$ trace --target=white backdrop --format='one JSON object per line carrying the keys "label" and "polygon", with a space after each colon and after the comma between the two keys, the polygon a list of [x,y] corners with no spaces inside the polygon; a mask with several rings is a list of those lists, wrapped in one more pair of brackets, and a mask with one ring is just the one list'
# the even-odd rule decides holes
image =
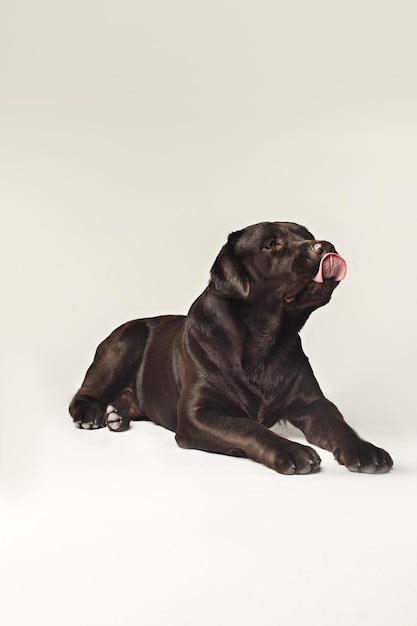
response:
{"label": "white backdrop", "polygon": [[[269,624],[288,620],[323,625],[360,623],[405,626],[415,624],[415,514],[412,492],[416,485],[415,359],[417,154],[416,7],[414,1],[209,1],[86,0],[60,4],[51,0],[5,0],[0,7],[0,196],[2,224],[1,472],[5,554],[2,558],[5,624],[138,624]],[[358,431],[392,453],[397,467],[388,477],[352,476],[323,452],[323,470],[315,477],[281,477],[251,462],[179,450],[171,434],[148,424],[135,424],[128,434],[86,433],[72,429],[66,406],[84,376],[98,342],[120,323],[132,318],[165,313],[185,313],[207,283],[209,268],[230,231],[264,220],[292,220],[307,226],[318,238],[331,240],[348,262],[348,276],[327,307],[314,314],[303,333],[303,343],[323,389]]]}

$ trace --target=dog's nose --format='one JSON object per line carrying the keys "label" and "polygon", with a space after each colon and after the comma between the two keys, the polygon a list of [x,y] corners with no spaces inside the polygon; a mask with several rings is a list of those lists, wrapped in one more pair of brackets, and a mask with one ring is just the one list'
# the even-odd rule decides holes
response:
{"label": "dog's nose", "polygon": [[315,241],[317,242],[313,243],[311,247],[314,253],[319,256],[323,256],[325,253],[334,252],[335,252],[335,250],[334,246],[330,243],[326,241]]}
{"label": "dog's nose", "polygon": [[319,255],[322,255],[324,250],[322,245],[320,242],[316,242],[318,243],[313,244],[312,249],[313,247],[313,251]]}

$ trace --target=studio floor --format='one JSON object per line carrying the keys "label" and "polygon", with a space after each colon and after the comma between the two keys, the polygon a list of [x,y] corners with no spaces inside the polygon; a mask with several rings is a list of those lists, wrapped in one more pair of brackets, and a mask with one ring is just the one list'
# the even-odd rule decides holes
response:
{"label": "studio floor", "polygon": [[2,623],[11,626],[38,623],[44,626],[182,625],[221,625],[268,626],[278,624],[397,626],[413,626],[416,622],[417,545],[415,540],[417,468],[415,440],[392,439],[380,432],[375,442],[385,446],[395,459],[395,469],[388,475],[355,475],[335,463],[330,454],[321,450],[322,470],[311,476],[282,476],[251,461],[179,449],[171,433],[150,423],[135,423],[127,433],[112,433],[106,429],[88,432],[74,428],[64,413],[44,419],[44,429],[30,432],[36,446],[25,445],[30,458],[10,476],[2,492],[5,513],[2,517]]}

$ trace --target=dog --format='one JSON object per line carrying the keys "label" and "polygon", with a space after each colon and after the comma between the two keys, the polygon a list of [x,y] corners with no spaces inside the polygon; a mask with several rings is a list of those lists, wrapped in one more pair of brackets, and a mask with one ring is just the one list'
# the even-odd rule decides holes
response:
{"label": "dog", "polygon": [[384,473],[391,469],[393,461],[387,452],[361,439],[346,422],[335,405],[324,397],[302,348],[299,332],[313,311],[328,303],[334,290],[345,277],[346,263],[330,242],[315,239],[306,228],[291,222],[262,222],[231,233],[212,265],[208,286],[192,305],[187,315],[168,315],[130,321],[116,329],[98,347],[81,387],[72,400],[69,410],[75,424],[84,430],[107,426],[114,431],[126,431],[131,420],[149,420],[174,432],[179,447],[249,458],[283,474],[304,474],[316,472],[322,460],[313,448],[285,439],[269,429],[279,421],[285,421],[300,429],[311,444],[332,452],[336,460],[353,472]]}

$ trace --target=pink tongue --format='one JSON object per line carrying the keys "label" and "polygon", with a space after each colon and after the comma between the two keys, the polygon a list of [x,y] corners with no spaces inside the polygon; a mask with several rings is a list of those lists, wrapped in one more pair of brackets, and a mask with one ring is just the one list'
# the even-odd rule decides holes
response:
{"label": "pink tongue", "polygon": [[312,280],[315,282],[322,283],[324,279],[332,278],[337,281],[341,281],[345,278],[347,270],[346,263],[342,257],[334,253],[328,253],[323,256],[321,260],[318,272]]}

